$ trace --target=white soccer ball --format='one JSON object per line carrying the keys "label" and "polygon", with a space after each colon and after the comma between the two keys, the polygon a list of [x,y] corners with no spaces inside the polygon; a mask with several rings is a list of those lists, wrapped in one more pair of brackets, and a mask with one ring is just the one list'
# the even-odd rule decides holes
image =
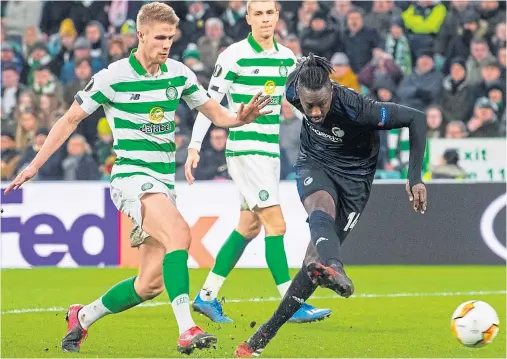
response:
{"label": "white soccer ball", "polygon": [[459,342],[468,347],[481,347],[492,342],[499,330],[499,319],[497,313],[487,302],[472,300],[463,303],[457,307],[452,316],[451,321],[451,328],[453,335],[457,338]]}

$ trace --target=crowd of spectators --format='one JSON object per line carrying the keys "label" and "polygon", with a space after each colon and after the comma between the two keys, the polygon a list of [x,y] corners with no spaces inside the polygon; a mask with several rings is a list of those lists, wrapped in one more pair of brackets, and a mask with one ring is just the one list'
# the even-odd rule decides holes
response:
{"label": "crowd of spectators", "polygon": [[[431,0],[411,1],[318,1],[280,1],[280,16],[275,35],[278,42],[288,47],[299,57],[312,52],[330,59],[334,67],[333,80],[378,100],[396,102],[427,112],[428,138],[505,137],[506,127],[505,100],[506,31],[505,2],[486,0],[478,1],[456,0],[447,2]],[[108,1],[11,1],[1,2],[1,168],[2,180],[11,179],[31,161],[46,139],[48,132],[73,101],[73,96],[88,83],[92,76],[112,62],[128,56],[137,43],[135,17],[143,1],[112,0]],[[195,72],[206,89],[219,53],[232,43],[244,39],[250,31],[245,19],[246,5],[243,0],[229,1],[166,1],[182,19],[169,57],[183,62]],[[37,180],[95,180],[108,178],[115,158],[112,148],[112,134],[101,108],[80,124],[76,132],[67,142],[39,171]],[[227,138],[227,130],[212,127],[205,141],[196,175],[197,180],[229,179],[224,155]],[[408,129],[381,131],[381,152],[377,168],[405,176],[408,162]],[[294,174],[293,164],[298,156],[300,123],[285,102],[282,107],[280,137],[282,179],[291,179]],[[177,168],[176,179],[182,180],[186,151],[196,114],[182,102],[177,110],[176,157]]]}

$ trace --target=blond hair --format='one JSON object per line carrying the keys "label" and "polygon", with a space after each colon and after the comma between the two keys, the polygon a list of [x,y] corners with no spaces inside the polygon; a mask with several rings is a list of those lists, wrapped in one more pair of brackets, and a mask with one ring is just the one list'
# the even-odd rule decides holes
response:
{"label": "blond hair", "polygon": [[247,9],[247,13],[250,9],[250,7],[252,3],[257,2],[271,2],[275,3],[275,7],[278,12],[280,10],[280,6],[278,2],[275,0],[247,0],[247,4],[246,5]]}
{"label": "blond hair", "polygon": [[137,20],[136,25],[138,29],[144,24],[147,24],[153,22],[161,22],[168,23],[172,25],[178,25],[180,20],[176,14],[173,8],[164,3],[156,2],[152,2],[147,4],[146,4],[141,7],[137,16]]}

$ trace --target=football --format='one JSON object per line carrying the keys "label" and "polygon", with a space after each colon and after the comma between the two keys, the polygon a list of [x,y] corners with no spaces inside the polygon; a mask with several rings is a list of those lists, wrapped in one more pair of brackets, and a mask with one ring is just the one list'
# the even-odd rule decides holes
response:
{"label": "football", "polygon": [[460,304],[454,312],[451,319],[451,328],[453,335],[457,338],[459,342],[468,347],[481,347],[492,342],[499,330],[499,319],[495,310],[486,302],[473,300]]}

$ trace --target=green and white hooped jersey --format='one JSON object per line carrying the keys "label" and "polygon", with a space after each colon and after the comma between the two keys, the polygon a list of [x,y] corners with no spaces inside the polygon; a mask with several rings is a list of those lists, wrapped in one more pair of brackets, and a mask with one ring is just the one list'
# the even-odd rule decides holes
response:
{"label": "green and white hooped jersey", "polygon": [[112,172],[111,180],[137,175],[148,175],[162,182],[170,189],[174,188],[175,174],[175,112],[180,100],[183,99],[191,109],[204,104],[209,98],[208,94],[198,83],[195,74],[182,63],[169,59],[161,65],[158,73],[154,75],[149,74],[134,57],[135,49],[129,58],[122,59],[111,64],[96,74],[83,90],[78,92],[75,98],[86,113],[92,114],[99,106],[103,107],[114,138],[113,148],[117,156]]}
{"label": "green and white hooped jersey", "polygon": [[274,157],[279,157],[279,130],[281,107],[288,75],[295,68],[296,58],[291,50],[275,42],[273,50],[263,50],[250,34],[248,38],[230,46],[219,55],[209,87],[210,89],[227,95],[230,110],[236,113],[241,102],[247,104],[256,93],[262,91],[264,96],[269,94],[273,99],[265,109],[274,111],[270,114],[262,116],[252,123],[230,129],[226,150],[226,156],[259,155]]}

